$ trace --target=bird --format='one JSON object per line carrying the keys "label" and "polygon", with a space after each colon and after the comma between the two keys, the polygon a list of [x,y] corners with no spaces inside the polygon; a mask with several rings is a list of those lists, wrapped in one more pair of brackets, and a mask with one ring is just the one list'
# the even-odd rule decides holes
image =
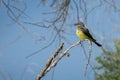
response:
{"label": "bird", "polygon": [[89,40],[90,42],[94,42],[97,46],[101,47],[102,45],[95,40],[97,39],[94,39],[92,35],[90,33],[88,29],[87,29],[82,21],[78,21],[80,22],[74,24],[76,27],[77,25],[76,31],[76,35],[82,40]]}

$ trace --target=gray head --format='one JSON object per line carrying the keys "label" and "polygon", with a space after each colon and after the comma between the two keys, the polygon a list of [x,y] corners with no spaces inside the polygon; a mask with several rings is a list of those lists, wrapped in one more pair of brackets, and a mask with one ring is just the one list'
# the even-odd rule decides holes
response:
{"label": "gray head", "polygon": [[80,27],[84,27],[84,23],[80,21],[80,22],[73,24],[76,26]]}

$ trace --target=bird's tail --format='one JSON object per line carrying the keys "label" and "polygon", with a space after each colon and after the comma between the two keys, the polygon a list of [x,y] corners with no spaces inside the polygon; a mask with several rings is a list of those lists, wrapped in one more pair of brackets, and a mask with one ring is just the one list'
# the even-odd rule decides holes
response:
{"label": "bird's tail", "polygon": [[98,46],[101,47],[102,45],[96,41],[93,42]]}

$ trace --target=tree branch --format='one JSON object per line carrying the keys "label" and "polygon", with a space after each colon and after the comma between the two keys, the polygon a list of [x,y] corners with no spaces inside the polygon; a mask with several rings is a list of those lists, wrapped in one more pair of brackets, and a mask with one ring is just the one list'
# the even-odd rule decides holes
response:
{"label": "tree branch", "polygon": [[37,75],[36,80],[40,80],[47,72],[46,71],[51,64],[53,60],[63,48],[64,43],[62,43],[59,47],[52,55],[48,60],[45,67],[40,74]]}
{"label": "tree branch", "polygon": [[[68,51],[74,47],[78,45],[81,44],[81,41],[79,41],[71,45],[70,47],[67,48],[64,52],[56,58],[57,55],[58,55],[58,53],[60,53],[60,52],[63,49],[63,45],[64,43],[61,44],[60,47],[56,50],[56,52],[52,54],[52,56],[49,58],[48,61],[47,61],[46,66],[43,68],[42,72],[37,75],[36,80],[40,80],[45,74],[47,74],[47,72],[49,72],[52,68],[55,67],[60,60],[62,59],[64,56],[68,56],[69,54]],[[55,58],[56,58],[56,59]],[[54,59],[55,59],[55,60]],[[53,61],[54,60],[54,61]]]}

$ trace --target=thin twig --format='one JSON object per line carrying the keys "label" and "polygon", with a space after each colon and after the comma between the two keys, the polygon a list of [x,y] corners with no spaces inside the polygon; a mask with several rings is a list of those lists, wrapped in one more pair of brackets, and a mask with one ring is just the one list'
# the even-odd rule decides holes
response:
{"label": "thin twig", "polygon": [[77,12],[77,21],[79,22],[80,19],[79,14],[79,9],[78,5],[75,0],[72,1],[74,2]]}
{"label": "thin twig", "polygon": [[89,56],[88,57],[86,66],[84,74],[84,80],[86,80],[86,77],[88,66],[90,62],[91,55],[92,51],[92,42],[90,40],[89,52]]}
{"label": "thin twig", "polygon": [[[83,45],[81,43],[82,49],[83,47],[84,54],[86,58],[87,60],[88,58],[87,54]],[[89,65],[94,72],[96,75],[97,73],[91,63],[89,61]]]}

